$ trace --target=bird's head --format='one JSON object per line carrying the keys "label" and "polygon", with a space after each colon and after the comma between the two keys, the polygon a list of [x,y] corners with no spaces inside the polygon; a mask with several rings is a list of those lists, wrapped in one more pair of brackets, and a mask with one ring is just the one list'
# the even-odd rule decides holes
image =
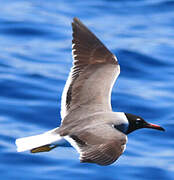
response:
{"label": "bird's head", "polygon": [[127,131],[127,135],[128,134],[135,130],[143,128],[150,128],[158,130],[164,131],[166,130],[158,125],[152,124],[147,122],[142,118],[139,116],[134,115],[129,113],[125,113],[126,116],[129,122],[129,126]]}

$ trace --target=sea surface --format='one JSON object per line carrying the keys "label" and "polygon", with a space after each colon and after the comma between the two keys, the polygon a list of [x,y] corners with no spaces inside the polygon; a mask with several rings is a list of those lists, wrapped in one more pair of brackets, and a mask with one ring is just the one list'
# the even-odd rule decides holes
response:
{"label": "sea surface", "polygon": [[[5,180],[174,180],[174,174],[174,0],[65,0],[53,0],[49,1],[39,0],[0,0],[0,179]],[[60,147],[48,153],[32,154],[28,152],[16,153],[15,138],[38,134],[56,127],[60,125],[60,109],[61,95],[72,64],[71,47],[72,34],[71,25],[72,19],[75,15],[85,23],[118,58],[121,68],[121,73],[113,89],[112,96],[112,106],[114,111],[128,112],[142,116],[147,121],[161,125],[165,128],[166,132],[144,129],[134,132],[128,136],[129,141],[125,152],[114,164],[104,167],[93,164],[81,164],[78,159],[79,155],[72,147]]]}

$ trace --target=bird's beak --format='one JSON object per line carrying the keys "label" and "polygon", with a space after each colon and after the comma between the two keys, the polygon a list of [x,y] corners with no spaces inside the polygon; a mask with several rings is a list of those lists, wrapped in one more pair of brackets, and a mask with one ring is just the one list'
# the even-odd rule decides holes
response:
{"label": "bird's beak", "polygon": [[158,125],[157,125],[150,123],[146,123],[144,127],[146,128],[150,128],[158,130],[165,131],[165,129]]}

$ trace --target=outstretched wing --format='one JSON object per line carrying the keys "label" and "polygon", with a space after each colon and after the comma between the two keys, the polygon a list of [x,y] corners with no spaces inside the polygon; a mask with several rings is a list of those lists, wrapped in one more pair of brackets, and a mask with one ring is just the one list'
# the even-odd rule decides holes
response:
{"label": "outstretched wing", "polygon": [[69,134],[68,139],[66,135],[65,139],[67,139],[70,143],[80,154],[80,162],[96,163],[100,165],[107,165],[111,164],[116,161],[119,157],[124,151],[126,146],[127,138],[128,137],[124,134],[108,125],[100,126],[102,127],[98,126],[78,132],[74,132],[73,134]]}
{"label": "outstretched wing", "polygon": [[62,97],[61,112],[62,119],[69,113],[73,110],[83,106],[93,106],[95,110],[93,111],[98,111],[102,110],[109,111],[111,110],[111,104],[110,100],[112,87],[114,83],[120,72],[120,68],[118,62],[116,58],[104,45],[78,18],[74,18],[72,25],[73,32],[72,49],[73,59],[74,57],[73,66],[69,76],[64,89]]}

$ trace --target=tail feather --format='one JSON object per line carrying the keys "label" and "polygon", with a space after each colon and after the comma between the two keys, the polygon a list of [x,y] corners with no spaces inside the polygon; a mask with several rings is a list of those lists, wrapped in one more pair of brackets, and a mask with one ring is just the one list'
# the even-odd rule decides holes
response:
{"label": "tail feather", "polygon": [[43,146],[53,144],[53,143],[58,141],[62,139],[62,138],[59,134],[55,133],[55,129],[52,130],[47,132],[39,135],[32,136],[16,139],[16,143],[15,141],[17,147],[17,151],[20,152],[30,150]]}

